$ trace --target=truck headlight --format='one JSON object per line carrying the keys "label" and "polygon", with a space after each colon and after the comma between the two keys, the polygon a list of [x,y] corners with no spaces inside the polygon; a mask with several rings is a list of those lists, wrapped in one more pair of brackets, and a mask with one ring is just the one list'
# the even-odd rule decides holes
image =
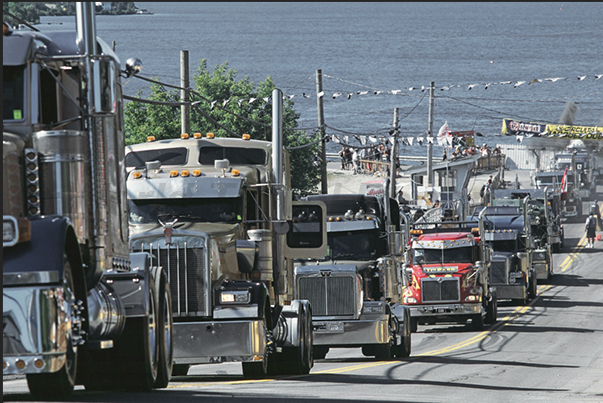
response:
{"label": "truck headlight", "polygon": [[3,221],[3,246],[12,246],[16,244],[18,239],[18,229],[16,220],[12,217],[8,216],[4,216]]}
{"label": "truck headlight", "polygon": [[409,304],[413,304],[417,303],[417,302],[416,298],[412,297],[404,297],[404,301],[402,302]]}
{"label": "truck headlight", "polygon": [[470,295],[465,298],[466,303],[467,302],[479,302],[480,298],[480,295]]}
{"label": "truck headlight", "polygon": [[225,291],[221,292],[220,297],[220,302],[225,304],[232,303],[250,303],[250,294],[248,290],[244,291]]}

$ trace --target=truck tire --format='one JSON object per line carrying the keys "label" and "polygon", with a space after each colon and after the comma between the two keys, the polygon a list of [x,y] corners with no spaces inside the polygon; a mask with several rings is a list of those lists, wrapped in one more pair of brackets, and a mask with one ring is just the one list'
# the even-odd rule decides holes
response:
{"label": "truck tire", "polygon": [[[59,371],[53,373],[31,374],[26,375],[28,386],[32,395],[37,398],[44,398],[65,399],[71,396],[74,388],[77,371],[78,351],[78,347],[74,345],[71,328],[66,333],[66,358],[65,363]],[[69,302],[73,313],[75,298],[75,291],[72,268],[66,254],[63,255],[63,281],[64,295],[71,300]]]}
{"label": "truck tire", "polygon": [[495,324],[497,321],[497,297],[496,292],[492,292],[492,299],[488,305],[486,307],[486,312],[485,323],[489,324],[490,325]]}
{"label": "truck tire", "polygon": [[299,347],[289,347],[284,350],[284,364],[281,373],[300,375],[304,375],[308,374],[313,366],[314,355],[313,354],[312,322],[311,309],[309,305],[300,304],[300,309],[297,333],[298,331]]}
{"label": "truck tire", "polygon": [[473,330],[478,331],[482,331],[484,328],[484,316],[481,314],[476,314],[478,315],[474,315],[471,319],[471,326]]}
{"label": "truck tire", "polygon": [[[249,379],[262,379],[268,377],[269,373],[269,359],[268,348],[265,348],[264,355],[262,361],[258,362],[256,361],[242,362],[242,366],[243,374],[244,378]],[[263,321],[266,332],[270,331],[267,325],[267,316],[268,315],[264,314]]]}
{"label": "truck tire", "polygon": [[173,369],[173,351],[172,330],[173,324],[171,292],[167,279],[162,271],[156,282],[156,286],[158,301],[158,318],[157,327],[158,331],[159,357],[157,378],[154,385],[155,388],[165,388],[169,384]]}
{"label": "truck tire", "polygon": [[329,347],[325,346],[318,345],[314,345],[313,348],[313,354],[314,360],[321,359],[325,359],[326,356],[329,351]]}
{"label": "truck tire", "polygon": [[396,346],[394,356],[400,358],[410,357],[411,351],[411,324],[410,311],[407,309],[404,310],[403,326],[401,334],[401,344]]}
{"label": "truck tire", "polygon": [[157,299],[153,287],[148,287],[148,315],[144,317],[128,318],[122,336],[118,341],[118,349],[115,351],[122,357],[121,361],[126,369],[126,378],[122,380],[126,389],[137,391],[150,391],[153,387],[157,379],[159,358],[158,316]]}
{"label": "truck tire", "polygon": [[529,284],[528,296],[529,300],[533,300],[536,298],[537,294],[537,286],[536,275],[535,273],[531,273],[530,277]]}
{"label": "truck tire", "polygon": [[186,376],[190,368],[190,364],[174,364],[173,367],[172,372],[172,376]]}

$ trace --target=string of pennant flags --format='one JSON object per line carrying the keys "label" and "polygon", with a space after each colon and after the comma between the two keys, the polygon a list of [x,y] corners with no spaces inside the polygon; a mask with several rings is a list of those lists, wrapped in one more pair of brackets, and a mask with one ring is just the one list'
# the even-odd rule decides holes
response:
{"label": "string of pennant flags", "polygon": [[[462,84],[446,85],[433,88],[440,91],[448,91],[454,88],[461,88],[466,87],[469,91],[477,87],[486,90],[491,87],[499,85],[508,85],[517,88],[525,84],[530,85],[546,82],[550,82],[555,83],[572,79],[576,79],[579,81],[583,81],[590,77],[594,78],[595,81],[601,79],[603,74],[596,74],[591,76],[587,75],[580,76],[545,78],[541,79],[537,78],[527,81],[509,81],[511,80],[488,83]],[[328,93],[324,91],[316,93],[310,93],[292,94],[284,95],[282,99],[307,98],[312,98],[315,96],[319,98],[330,97],[333,99],[343,97],[349,100],[354,96],[378,95],[385,94],[399,95],[405,92],[419,91],[423,92],[429,90],[429,86],[415,86],[405,87],[404,89],[380,90],[375,89],[349,92],[336,92]],[[261,98],[236,99],[240,108],[243,102],[251,104],[258,100],[261,100],[266,103],[271,103],[271,97]],[[210,102],[212,110],[219,101],[223,107],[233,100],[215,100]],[[336,78],[329,76],[323,74],[323,76],[331,78]]]}

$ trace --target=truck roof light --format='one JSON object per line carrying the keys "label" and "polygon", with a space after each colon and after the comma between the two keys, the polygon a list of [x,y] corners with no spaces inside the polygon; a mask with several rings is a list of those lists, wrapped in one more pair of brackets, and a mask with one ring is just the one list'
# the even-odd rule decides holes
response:
{"label": "truck roof light", "polygon": [[472,234],[479,234],[479,228],[472,228],[471,231]]}
{"label": "truck roof light", "polygon": [[193,137],[196,139],[200,139],[202,136],[202,134],[200,133],[194,133]]}
{"label": "truck roof light", "polygon": [[173,170],[171,171],[170,172],[170,177],[176,177],[178,176],[178,172],[177,170]]}
{"label": "truck roof light", "polygon": [[250,135],[248,134],[243,134],[242,137],[243,140],[250,140]]}
{"label": "truck roof light", "polygon": [[240,173],[238,169],[232,169],[231,173],[233,177],[239,176]]}
{"label": "truck roof light", "polygon": [[215,135],[213,134],[215,133],[207,133],[206,135],[206,139],[213,139]]}
{"label": "truck roof light", "polygon": [[410,234],[413,235],[422,235],[424,231],[416,229],[414,230],[410,230]]}
{"label": "truck roof light", "polygon": [[184,177],[189,177],[190,174],[188,170],[184,170],[181,172],[181,176]]}
{"label": "truck roof light", "polygon": [[342,219],[339,215],[336,219],[336,221],[342,221]]}
{"label": "truck roof light", "polygon": [[192,176],[196,177],[201,176],[201,171],[199,169],[195,169],[194,171],[193,169]]}
{"label": "truck roof light", "polygon": [[141,172],[133,172],[132,174],[132,178],[135,179],[140,179],[142,176]]}
{"label": "truck roof light", "polygon": [[151,142],[155,141],[155,136],[148,136],[147,138],[147,142]]}
{"label": "truck roof light", "polygon": [[189,138],[189,134],[187,133],[182,133],[180,137],[182,138],[180,139],[187,139]]}

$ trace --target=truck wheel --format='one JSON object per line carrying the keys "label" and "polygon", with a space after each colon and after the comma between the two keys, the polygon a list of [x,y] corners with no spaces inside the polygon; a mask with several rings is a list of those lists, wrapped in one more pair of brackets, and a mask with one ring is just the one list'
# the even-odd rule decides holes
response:
{"label": "truck wheel", "polygon": [[173,353],[172,330],[173,323],[171,295],[170,288],[166,278],[162,273],[156,281],[156,285],[158,300],[158,316],[157,329],[159,349],[159,357],[157,378],[154,385],[155,388],[165,388],[169,384],[173,369]]}
{"label": "truck wheel", "polygon": [[325,346],[315,345],[313,347],[313,356],[314,360],[319,359],[325,359],[326,356],[329,351],[329,347]]}
{"label": "truck wheel", "polygon": [[304,375],[308,374],[313,366],[314,357],[313,352],[312,326],[311,311],[302,304],[300,310],[297,333],[298,333],[299,347],[288,347],[283,349],[283,361],[279,373],[284,374]]}
{"label": "truck wheel", "polygon": [[411,353],[411,321],[410,314],[408,309],[406,309],[404,314],[403,329],[401,336],[401,344],[397,346],[394,355],[399,358],[409,357]]}
{"label": "truck wheel", "polygon": [[[242,362],[242,366],[243,374],[244,378],[249,379],[260,379],[268,377],[269,373],[269,365],[268,361],[269,359],[268,348],[266,347],[262,361]],[[264,314],[263,320],[266,332],[270,331],[268,328],[266,314]]]}
{"label": "truck wheel", "polygon": [[149,287],[148,302],[148,316],[141,318],[129,318],[126,322],[124,333],[119,340],[119,354],[123,359],[126,369],[127,379],[124,379],[126,388],[130,390],[143,391],[150,391],[153,387],[157,379],[159,358],[158,318],[157,301],[153,287]]}
{"label": "truck wheel", "polygon": [[484,318],[481,313],[477,315],[473,316],[471,320],[471,325],[473,330],[480,331],[484,329]]}
{"label": "truck wheel", "polygon": [[172,376],[186,376],[190,368],[190,364],[174,364],[173,367],[172,372]]}
{"label": "truck wheel", "polygon": [[489,324],[493,324],[497,322],[497,297],[496,292],[492,292],[492,299],[486,308],[486,312],[485,323]]}
{"label": "truck wheel", "polygon": [[531,300],[535,299],[537,295],[537,283],[535,273],[531,273],[533,274],[530,277],[530,284],[528,292],[528,298]]}
{"label": "truck wheel", "polygon": [[[37,398],[49,398],[64,399],[70,397],[74,388],[77,370],[78,348],[74,343],[71,328],[65,331],[66,343],[66,358],[63,367],[58,371],[53,373],[31,374],[26,375],[28,386],[32,395]],[[72,269],[66,254],[63,255],[63,285],[65,298],[70,306],[69,312],[73,313],[75,300],[74,283]]]}

